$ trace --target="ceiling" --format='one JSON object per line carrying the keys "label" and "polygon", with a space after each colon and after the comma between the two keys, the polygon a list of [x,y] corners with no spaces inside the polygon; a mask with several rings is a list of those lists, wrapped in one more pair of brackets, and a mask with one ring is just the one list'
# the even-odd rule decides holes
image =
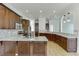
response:
{"label": "ceiling", "polygon": [[14,8],[18,11],[22,13],[21,17],[22,16],[24,16],[29,18],[33,18],[46,17],[51,17],[55,15],[62,15],[64,11],[67,7],[71,5],[70,3],[5,3],[7,4]]}

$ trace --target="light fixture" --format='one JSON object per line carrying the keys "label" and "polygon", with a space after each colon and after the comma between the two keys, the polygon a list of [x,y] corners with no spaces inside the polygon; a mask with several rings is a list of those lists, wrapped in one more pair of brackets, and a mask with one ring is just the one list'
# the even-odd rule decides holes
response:
{"label": "light fixture", "polygon": [[72,20],[68,19],[67,18],[67,22],[70,22]]}
{"label": "light fixture", "polygon": [[66,21],[63,22],[66,23]]}
{"label": "light fixture", "polygon": [[55,9],[54,11],[53,9],[53,13],[56,13]]}
{"label": "light fixture", "polygon": [[30,12],[28,11],[30,10],[26,10],[26,13]]}
{"label": "light fixture", "polygon": [[41,13],[44,11],[40,10],[40,14]]}

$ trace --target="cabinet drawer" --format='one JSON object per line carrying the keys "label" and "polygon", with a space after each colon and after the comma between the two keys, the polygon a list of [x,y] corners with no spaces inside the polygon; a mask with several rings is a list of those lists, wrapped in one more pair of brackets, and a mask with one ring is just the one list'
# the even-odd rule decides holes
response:
{"label": "cabinet drawer", "polygon": [[19,43],[18,41],[18,55],[21,56],[29,56],[30,54],[30,46],[29,42],[24,41],[20,41]]}
{"label": "cabinet drawer", "polygon": [[39,42],[41,43],[37,42],[39,43],[33,42],[33,55],[36,56],[43,56],[47,55],[46,50],[47,50],[47,46],[45,42]]}

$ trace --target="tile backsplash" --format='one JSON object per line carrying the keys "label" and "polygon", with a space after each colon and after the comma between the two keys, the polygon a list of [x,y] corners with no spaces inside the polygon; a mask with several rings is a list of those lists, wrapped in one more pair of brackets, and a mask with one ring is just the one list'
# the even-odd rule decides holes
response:
{"label": "tile backsplash", "polygon": [[12,29],[0,29],[0,37],[6,36],[17,35],[18,30]]}

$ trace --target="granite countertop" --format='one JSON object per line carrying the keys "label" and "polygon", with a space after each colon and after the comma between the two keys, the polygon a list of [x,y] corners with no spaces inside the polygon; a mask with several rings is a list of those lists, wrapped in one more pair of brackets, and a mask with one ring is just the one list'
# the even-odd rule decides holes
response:
{"label": "granite countertop", "polygon": [[73,34],[63,33],[55,32],[43,31],[38,32],[41,33],[46,33],[59,35],[67,38],[77,38],[77,35]]}
{"label": "granite countertop", "polygon": [[0,37],[0,41],[48,41],[48,39],[44,36],[32,37],[28,37],[17,35],[15,36],[10,36]]}
{"label": "granite countertop", "polygon": [[56,32],[52,33],[58,35],[68,38],[77,38],[77,35],[73,34],[61,33],[54,33]]}
{"label": "granite countertop", "polygon": [[22,35],[18,34],[18,30],[12,29],[13,30],[9,29],[10,30],[6,29],[0,29],[0,41],[48,41],[48,40],[45,36],[33,37],[26,37]]}

